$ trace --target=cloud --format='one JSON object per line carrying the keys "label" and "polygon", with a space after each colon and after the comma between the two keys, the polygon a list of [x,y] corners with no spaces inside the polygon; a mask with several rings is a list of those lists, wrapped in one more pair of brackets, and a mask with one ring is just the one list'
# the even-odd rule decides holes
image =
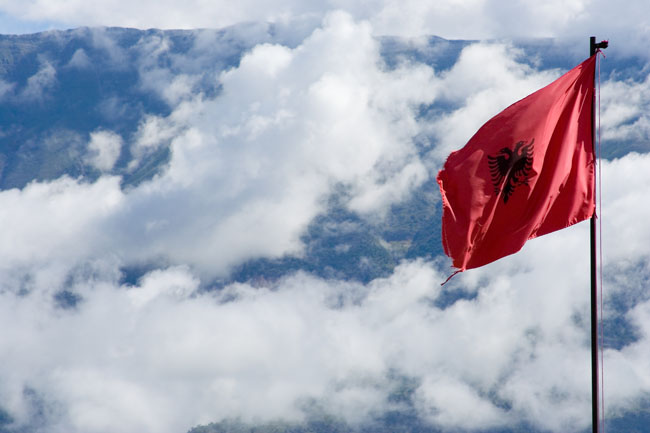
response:
{"label": "cloud", "polygon": [[15,83],[11,83],[4,80],[0,79],[0,101],[2,101],[7,95],[11,94],[13,90],[15,87]]}
{"label": "cloud", "polygon": [[620,4],[599,0],[550,1],[539,3],[521,1],[483,0],[423,2],[416,0],[397,2],[388,0],[343,2],[336,0],[324,2],[288,0],[277,0],[261,4],[252,0],[244,1],[234,4],[223,1],[208,3],[193,1],[181,3],[171,1],[115,2],[96,2],[35,0],[24,1],[6,0],[0,7],[8,14],[24,20],[53,20],[73,26],[116,26],[146,28],[218,28],[249,21],[283,23],[292,21],[316,23],[332,10],[343,9],[359,20],[367,20],[372,24],[375,34],[411,37],[432,34],[451,39],[486,39],[520,37],[554,37],[572,43],[578,43],[591,34],[619,43],[620,54],[645,56],[644,48],[648,43],[650,32],[643,18],[647,5],[643,0],[635,0]]}
{"label": "cloud", "polygon": [[79,47],[74,53],[67,64],[67,66],[73,67],[81,69],[86,69],[92,64],[84,49]]}
{"label": "cloud", "polygon": [[601,113],[602,139],[606,142],[616,140],[625,140],[647,146],[650,136],[650,119],[647,112],[650,107],[650,80],[647,75],[641,82],[630,79],[622,81],[614,77],[604,82],[601,89],[602,94],[601,98],[602,115]]}
{"label": "cloud", "polygon": [[[4,364],[2,402],[19,424],[29,422],[30,402],[23,391],[27,385],[50,407],[48,426],[68,431],[183,431],[194,425],[234,417],[253,422],[278,419],[299,420],[306,416],[304,401],[316,401],[321,408],[355,423],[391,408],[392,374],[414,379],[413,404],[422,420],[444,429],[506,428],[523,422],[555,432],[587,428],[589,420],[588,262],[588,231],[585,223],[529,242],[521,253],[458,276],[442,290],[438,284],[446,277],[431,263],[416,261],[401,264],[391,276],[365,284],[321,279],[299,272],[270,285],[231,284],[216,292],[202,291],[199,278],[185,265],[152,270],[135,285],[120,283],[119,262],[92,261],[63,278],[47,280],[49,290],[1,291],[0,316],[4,328],[16,330],[0,336],[0,357]],[[606,350],[607,379],[622,378],[608,383],[608,407],[624,410],[647,392],[647,307],[643,302],[628,313],[641,330],[640,340],[619,350]],[[630,199],[605,206],[604,213],[628,213],[638,228],[645,222],[633,203],[634,195],[648,188],[642,183],[620,191]],[[614,190],[626,173],[647,165],[646,158],[632,155],[604,167]],[[476,298],[460,300],[444,308],[435,305],[442,291],[475,290]],[[62,287],[80,297],[76,308],[60,309],[51,296]],[[634,251],[647,262],[648,246],[639,243]],[[615,252],[607,256],[610,265],[628,258]],[[620,222],[607,218],[605,232],[613,232]],[[86,186],[88,192],[103,196],[92,186]]]}
{"label": "cloud", "polygon": [[0,223],[3,228],[0,232],[0,251],[5,258],[0,265],[2,280],[13,290],[48,290],[49,286],[60,285],[72,267],[89,259],[102,248],[104,234],[100,230],[106,217],[112,215],[125,199],[119,188],[119,178],[104,177],[92,184],[83,184],[66,177],[44,183],[33,182],[21,190],[16,189],[0,191]]}
{"label": "cloud", "polygon": [[[139,70],[143,90],[158,92],[172,107],[177,105],[182,100],[192,95],[194,89],[200,78],[200,74],[177,74],[173,69],[190,70],[195,68],[181,63],[196,63],[196,58],[190,55],[186,56],[175,55],[170,52],[171,42],[164,36],[154,36],[140,42],[137,47],[140,61]],[[168,63],[170,59],[174,64],[170,67],[160,67],[159,63]]]}
{"label": "cloud", "polygon": [[479,430],[494,427],[503,427],[508,416],[506,411],[481,398],[476,389],[465,383],[457,380],[443,377],[429,378],[422,384],[417,396],[417,404],[422,412],[423,418],[434,424],[438,425],[444,428],[458,428],[472,430]]}
{"label": "cloud", "polygon": [[[3,390],[5,406],[20,423],[29,423],[19,415],[29,413],[28,403],[21,397],[23,384],[30,383],[46,402],[65,409],[48,421],[52,427],[88,432],[112,429],[126,432],[155,429],[162,432],[182,431],[200,422],[233,416],[268,419],[301,417],[300,398],[327,396],[351,417],[357,416],[354,411],[380,403],[381,392],[365,381],[381,379],[383,364],[367,325],[360,322],[353,304],[348,312],[330,307],[336,299],[364,289],[344,282],[332,284],[304,275],[295,275],[277,288],[256,288],[246,285],[233,285],[216,294],[200,294],[196,292],[198,281],[183,267],[155,271],[144,277],[138,285],[117,287],[112,280],[87,281],[70,287],[84,299],[78,310],[60,311],[38,291],[22,297],[8,292],[2,293],[3,322],[16,324],[21,332],[2,337],[3,357],[12,374]],[[410,272],[423,272],[426,281],[431,279],[431,271],[413,264],[410,271],[400,273],[401,281],[410,282]],[[391,281],[378,284],[380,292],[390,290]],[[22,357],[30,357],[27,363],[17,364]]]}
{"label": "cloud", "polygon": [[[428,176],[412,140],[422,129],[416,118],[419,105],[430,101],[434,96],[433,70],[423,65],[388,71],[382,68],[378,45],[366,24],[356,24],[346,14],[332,14],[323,25],[296,48],[270,44],[258,45],[242,58],[239,65],[223,72],[219,78],[221,92],[214,99],[199,95],[182,101],[168,117],[149,116],[142,122],[131,150],[136,159],[131,164],[134,169],[142,156],[170,143],[172,158],[164,174],[130,194],[130,214],[125,217],[133,227],[134,248],[149,256],[164,255],[176,262],[190,262],[211,273],[222,274],[231,266],[254,257],[279,257],[285,254],[299,254],[302,248],[300,237],[311,220],[324,209],[325,201],[340,185],[347,189],[349,208],[362,212],[375,212],[403,199]],[[196,223],[197,214],[202,222]]]}
{"label": "cloud", "polygon": [[115,68],[120,69],[123,67],[128,60],[127,55],[117,42],[110,36],[107,28],[103,27],[95,27],[90,29],[84,28],[75,30],[81,33],[90,33],[93,48],[103,51],[107,55],[110,60],[110,65]]}
{"label": "cloud", "polygon": [[381,34],[390,34],[410,37],[425,34],[433,34],[452,39],[483,39],[513,37],[552,37],[563,36],[575,32],[570,28],[583,20],[593,19],[597,14],[589,9],[596,3],[582,0],[562,1],[553,1],[535,4],[523,1],[507,2],[499,0],[472,0],[460,2],[444,1],[433,4],[414,0],[398,3],[387,1],[378,3],[378,7],[371,10],[371,20]]}
{"label": "cloud", "polygon": [[[313,397],[327,409],[356,422],[387,406],[387,375],[390,369],[418,375],[431,367],[452,359],[450,353],[410,351],[426,334],[450,342],[460,334],[429,334],[437,322],[426,316],[445,314],[438,310],[425,307],[427,299],[435,300],[437,282],[442,277],[424,263],[416,262],[400,267],[391,278],[375,281],[366,287],[346,282],[329,282],[298,273],[273,287],[254,287],[244,284],[232,285],[215,294],[196,292],[198,282],[184,267],[153,271],[136,286],[115,287],[115,281],[86,282],[70,287],[84,299],[77,310],[59,311],[37,292],[18,298],[15,294],[3,293],[3,320],[20,324],[21,340],[3,339],[5,361],[13,375],[4,391],[11,414],[30,413],[20,387],[29,382],[48,404],[65,408],[48,422],[53,426],[71,431],[139,430],[182,431],[197,423],[233,417],[249,420],[302,419],[301,400]],[[421,402],[426,413],[434,409],[440,416],[433,421],[443,425],[456,425],[464,410],[461,398],[438,404],[443,395],[474,395],[474,400],[485,407],[485,414],[476,413],[476,423],[491,419],[498,409],[477,394],[473,387],[458,376],[445,387],[438,386],[443,377],[434,372],[425,373],[421,392],[432,397]],[[422,370],[402,370],[406,361],[421,363]],[[59,341],[63,338],[75,346],[74,352]],[[28,356],[30,361],[18,366],[17,361]]]}
{"label": "cloud", "polygon": [[[518,254],[457,277],[444,290],[476,290],[477,298],[458,301],[445,309],[435,306],[445,277],[430,263],[418,261],[403,264],[389,277],[364,285],[297,274],[270,285],[231,284],[218,292],[200,292],[200,279],[185,265],[154,270],[132,286],[119,283],[121,262],[110,256],[89,260],[88,245],[96,244],[94,226],[126,204],[115,179],[103,179],[92,185],[79,185],[69,179],[0,193],[3,209],[13,209],[10,220],[5,214],[3,226],[20,227],[16,222],[47,213],[51,226],[28,225],[25,232],[12,232],[21,242],[5,238],[1,244],[13,249],[3,271],[4,287],[17,288],[0,292],[3,328],[15,330],[0,337],[4,370],[3,406],[21,423],[29,423],[30,401],[23,390],[29,385],[51,409],[47,425],[69,431],[182,431],[193,425],[238,416],[245,420],[302,419],[304,399],[315,399],[323,408],[356,423],[389,407],[390,371],[416,379],[414,403],[421,419],[443,428],[508,427],[523,421],[553,431],[578,430],[588,425],[589,402],[588,291],[587,226],[583,224],[532,241]],[[636,196],[647,189],[646,181],[627,186],[624,178],[648,165],[647,156],[631,155],[603,166],[609,187],[605,190],[604,233],[617,233],[638,259],[647,263],[648,246],[633,239],[645,239],[643,210],[636,205]],[[643,330],[638,341],[619,350],[607,349],[608,408],[628,409],[650,386],[646,379],[646,309],[643,302],[629,312],[632,321]],[[75,308],[62,310],[51,296],[63,288],[81,299]],[[627,264],[629,253],[608,246],[607,265]],[[86,263],[64,271],[60,265],[74,257]],[[28,267],[32,270],[29,279],[7,278]],[[68,239],[84,239],[76,251],[64,242]],[[628,225],[638,229],[627,232],[616,228]]]}
{"label": "cloud", "polygon": [[265,6],[249,0],[236,5],[225,2],[214,3],[209,5],[194,0],[183,5],[167,0],[162,2],[146,1],[135,4],[126,2],[119,4],[99,3],[93,8],[88,7],[85,3],[78,1],[63,3],[35,0],[22,4],[10,0],[2,5],[4,10],[23,19],[35,19],[49,17],[60,22],[71,23],[78,20],[88,25],[98,25],[131,27],[184,28],[208,28],[223,27],[244,21],[256,21],[279,20],[316,12],[321,16],[324,11],[331,8],[316,2],[301,3],[289,0],[282,0]]}
{"label": "cloud", "polygon": [[646,225],[641,223],[649,217],[649,208],[643,205],[643,190],[650,185],[650,177],[645,169],[650,163],[650,157],[646,154],[631,153],[625,157],[608,162],[604,162],[602,169],[603,181],[602,185],[603,223],[605,225],[603,239],[607,258],[614,262],[625,263],[646,262],[649,253],[647,243],[643,240],[648,238],[650,233]]}
{"label": "cloud", "polygon": [[90,141],[88,145],[88,154],[86,157],[90,164],[99,170],[105,172],[110,171],[115,164],[120,154],[123,143],[122,137],[110,131],[99,130],[90,134]]}
{"label": "cloud", "polygon": [[32,102],[43,102],[47,95],[47,91],[53,88],[56,84],[56,70],[49,61],[42,60],[38,72],[28,78],[25,86],[20,93],[21,100]]}

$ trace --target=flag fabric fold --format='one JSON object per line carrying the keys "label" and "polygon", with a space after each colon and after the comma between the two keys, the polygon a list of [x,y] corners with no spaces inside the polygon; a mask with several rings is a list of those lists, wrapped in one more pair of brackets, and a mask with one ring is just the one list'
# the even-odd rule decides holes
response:
{"label": "flag fabric fold", "polygon": [[595,159],[592,135],[592,110],[596,56],[594,55],[550,84],[510,106],[484,124],[462,149],[451,153],[437,177],[443,203],[442,230],[442,241],[445,253],[452,258],[453,266],[461,271],[482,266],[520,250],[527,240],[562,229],[591,217],[595,209],[594,174]]}

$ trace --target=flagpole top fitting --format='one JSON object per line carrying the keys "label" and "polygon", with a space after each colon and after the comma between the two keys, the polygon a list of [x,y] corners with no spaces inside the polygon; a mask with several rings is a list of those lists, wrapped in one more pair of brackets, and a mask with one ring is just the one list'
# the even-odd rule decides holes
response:
{"label": "flagpole top fitting", "polygon": [[595,48],[598,49],[606,49],[608,46],[608,40],[604,40],[600,42],[595,44]]}
{"label": "flagpole top fitting", "polygon": [[596,43],[596,37],[591,35],[590,40],[590,56],[594,55],[598,52],[608,47],[608,40],[604,40],[598,43]]}

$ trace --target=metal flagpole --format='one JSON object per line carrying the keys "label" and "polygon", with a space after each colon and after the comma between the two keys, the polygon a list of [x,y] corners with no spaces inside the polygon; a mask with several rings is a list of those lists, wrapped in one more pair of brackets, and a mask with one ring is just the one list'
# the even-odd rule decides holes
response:
{"label": "metal flagpole", "polygon": [[[591,358],[592,380],[592,429],[593,433],[600,433],[599,416],[599,378],[598,355],[598,313],[597,290],[597,259],[596,236],[596,215],[594,210],[594,214],[590,220],[590,239],[591,285]],[[609,42],[605,41],[597,43],[595,36],[590,36],[590,57],[596,54],[598,49],[602,49],[607,48]],[[591,130],[592,132],[592,143],[594,147],[594,156],[596,155],[595,146],[595,91],[592,102]],[[596,175],[596,170],[594,170],[594,178]],[[594,87],[595,85],[595,75],[594,77]]]}

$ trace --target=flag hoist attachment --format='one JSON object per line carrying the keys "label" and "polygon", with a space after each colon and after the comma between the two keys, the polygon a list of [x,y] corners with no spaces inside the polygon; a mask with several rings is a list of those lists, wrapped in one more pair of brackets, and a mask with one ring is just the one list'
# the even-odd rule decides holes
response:
{"label": "flag hoist attachment", "polygon": [[486,122],[470,139],[464,147],[450,154],[437,177],[443,204],[442,227],[442,242],[445,253],[451,258],[457,273],[482,266],[519,251],[527,240],[565,228],[590,218],[591,278],[592,410],[593,433],[599,433],[598,330],[596,260],[596,161],[594,125],[595,111],[595,72],[598,52],[608,46],[607,40],[597,43],[595,37],[590,37],[590,57],[553,82],[510,106]]}

